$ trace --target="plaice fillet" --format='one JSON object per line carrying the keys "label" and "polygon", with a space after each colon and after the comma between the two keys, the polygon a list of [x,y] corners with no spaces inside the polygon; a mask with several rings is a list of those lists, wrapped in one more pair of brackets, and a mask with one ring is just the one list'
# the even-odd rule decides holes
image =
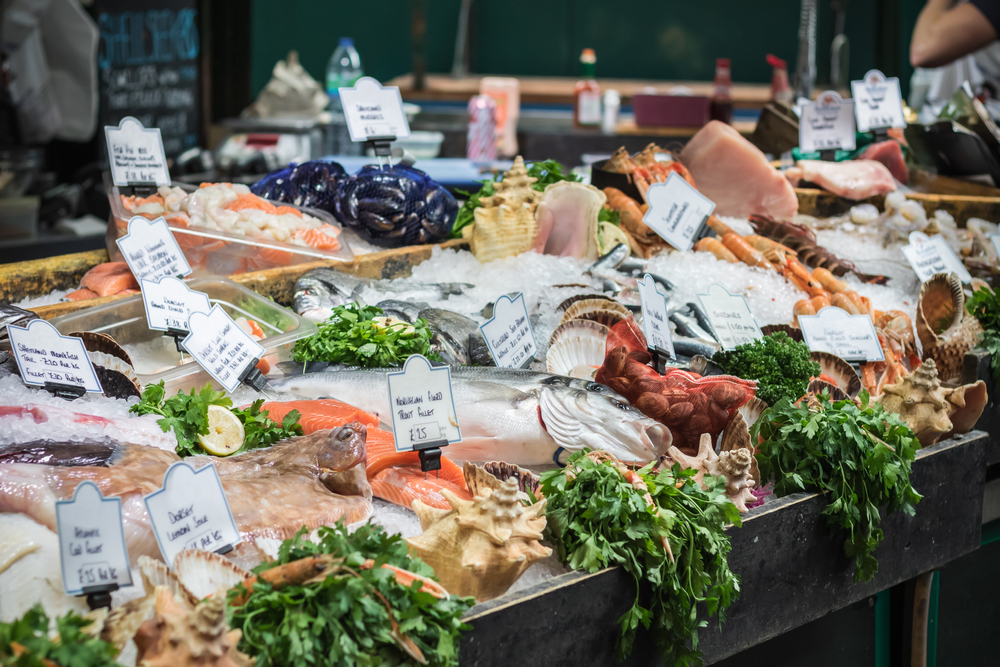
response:
{"label": "plaice fillet", "polygon": [[795,167],[786,172],[787,177],[793,184],[803,181],[811,182],[839,196],[854,200],[862,200],[877,195],[882,195],[896,190],[896,181],[886,166],[874,160],[861,159],[838,162],[828,162],[816,160],[799,160]]}
{"label": "plaice fillet", "polygon": [[745,218],[751,215],[762,215],[777,219],[791,219],[798,211],[798,200],[789,182],[769,164],[764,154],[729,125],[716,121],[711,121],[698,132],[682,150],[680,160],[689,170],[699,191],[717,204],[713,214]]}

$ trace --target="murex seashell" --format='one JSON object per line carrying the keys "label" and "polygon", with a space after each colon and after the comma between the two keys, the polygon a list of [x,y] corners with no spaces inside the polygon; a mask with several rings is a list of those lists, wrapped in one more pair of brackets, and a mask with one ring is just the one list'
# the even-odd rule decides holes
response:
{"label": "murex seashell", "polygon": [[705,433],[701,435],[697,456],[690,456],[685,454],[674,445],[667,450],[668,457],[680,464],[682,468],[694,468],[697,472],[693,480],[704,487],[703,479],[706,474],[720,476],[726,478],[726,495],[742,514],[749,510],[746,504],[755,500],[751,490],[755,485],[751,470],[755,463],[752,450],[742,447],[723,451],[717,456],[714,451],[711,434]]}
{"label": "murex seashell", "polygon": [[469,501],[464,500],[447,490],[441,492],[452,507],[448,510],[433,508],[415,499],[413,509],[420,521],[423,534],[406,540],[417,555],[434,569],[447,591],[463,596],[473,596],[478,601],[490,600],[505,593],[533,562],[549,556],[552,550],[540,544],[543,537],[545,499],[528,507],[522,504],[517,480],[509,477],[498,490],[486,489]]}
{"label": "murex seashell", "polygon": [[[854,398],[861,391],[862,383],[857,371],[845,360],[833,354],[825,352],[814,351],[810,353],[810,360],[819,363],[822,374],[834,380],[835,385],[849,397]],[[842,400],[837,397],[833,400]]]}
{"label": "murex seashell", "polygon": [[498,490],[507,479],[514,479],[517,483],[520,491],[535,494],[540,484],[539,475],[510,463],[496,461],[486,462],[481,466],[467,461],[463,465],[464,478],[470,492],[474,496],[482,495],[485,489]]}
{"label": "murex seashell", "polygon": [[546,355],[547,371],[554,374],[585,379],[591,379],[598,368],[604,363],[606,343],[610,330],[607,326],[590,320],[571,320],[562,324],[553,332]]}
{"label": "murex seashell", "polygon": [[965,311],[965,297],[960,279],[953,273],[935,275],[921,286],[917,310],[916,330],[922,346],[925,359],[932,359],[936,362],[938,375],[945,382],[956,382],[961,374],[964,355],[978,344],[982,329],[977,320]]}
{"label": "murex seashell", "polygon": [[492,196],[480,198],[480,206],[474,210],[475,223],[463,229],[463,237],[469,241],[472,253],[481,263],[520,254],[530,249],[537,235],[538,227],[535,217],[535,209],[543,194],[530,187],[538,179],[528,176],[522,157],[518,155],[513,165],[502,180],[495,185],[496,193]]}

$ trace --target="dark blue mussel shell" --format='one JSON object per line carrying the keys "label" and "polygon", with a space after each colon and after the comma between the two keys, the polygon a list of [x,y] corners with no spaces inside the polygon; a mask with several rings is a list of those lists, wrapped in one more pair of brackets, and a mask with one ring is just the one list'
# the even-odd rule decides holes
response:
{"label": "dark blue mussel shell", "polygon": [[333,212],[337,195],[338,183],[347,176],[342,166],[336,162],[310,161],[271,173],[250,187],[253,193],[271,201],[280,202]]}
{"label": "dark blue mussel shell", "polygon": [[447,238],[457,216],[458,204],[450,193],[420,170],[402,165],[383,168],[370,164],[353,175],[340,181],[334,212],[335,217],[366,240],[383,248],[436,243]]}

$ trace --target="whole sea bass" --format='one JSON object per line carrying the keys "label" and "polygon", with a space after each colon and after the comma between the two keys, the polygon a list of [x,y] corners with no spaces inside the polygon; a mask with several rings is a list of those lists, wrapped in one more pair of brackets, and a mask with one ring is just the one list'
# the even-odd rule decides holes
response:
{"label": "whole sea bass", "polygon": [[[551,464],[565,451],[574,452],[586,447],[609,452],[624,461],[646,464],[664,454],[671,443],[671,434],[665,426],[645,416],[609,388],[597,383],[537,372],[490,368],[453,368],[451,372],[454,399],[463,440],[446,448],[445,455],[456,461],[501,461],[524,466]],[[313,373],[279,379],[271,382],[274,389],[312,399],[335,398],[376,415],[385,423],[392,423],[385,373],[399,369],[372,369]]]}

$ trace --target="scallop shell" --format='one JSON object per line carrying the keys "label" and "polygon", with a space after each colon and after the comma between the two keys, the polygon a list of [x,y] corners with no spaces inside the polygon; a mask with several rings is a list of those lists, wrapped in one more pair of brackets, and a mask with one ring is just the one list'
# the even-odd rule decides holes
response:
{"label": "scallop shell", "polygon": [[609,328],[621,321],[626,319],[631,315],[624,315],[616,311],[608,310],[597,310],[584,313],[580,315],[579,319],[591,321],[601,324]]}
{"label": "scallop shell", "polygon": [[862,385],[861,380],[857,372],[850,363],[838,356],[825,352],[813,351],[810,355],[810,359],[819,363],[822,373],[828,376],[836,382],[836,386],[853,399],[861,391]]}
{"label": "scallop shell", "polygon": [[[619,314],[621,317],[614,321],[612,324],[629,316],[629,310],[617,302],[611,299],[605,297],[603,298],[596,298],[584,299],[577,301],[569,306],[566,310],[561,321],[564,323],[574,319],[589,319],[603,323],[612,326],[603,320],[607,319],[606,312],[615,313]],[[591,317],[587,317],[587,315],[595,312],[601,312],[603,318]]]}
{"label": "scallop shell", "polygon": [[117,398],[125,398],[141,395],[141,383],[133,367],[119,358],[103,352],[88,350],[88,357],[94,366],[105,395]]}
{"label": "scallop shell", "polygon": [[785,332],[793,340],[799,342],[803,342],[803,337],[800,329],[786,324],[778,324],[774,325],[766,325],[760,328],[763,335],[768,336],[776,332]]}
{"label": "scallop shell", "polygon": [[253,574],[243,569],[229,560],[213,552],[189,549],[180,552],[174,557],[173,569],[182,585],[199,600],[214,595],[220,588],[226,590],[242,582]]}
{"label": "scallop shell", "polygon": [[169,569],[164,562],[145,556],[138,557],[138,563],[145,591],[149,595],[153,594],[155,587],[167,587],[178,601],[186,604],[192,608],[197,604],[198,600],[181,582],[177,575]]}
{"label": "scallop shell", "polygon": [[124,361],[129,367],[133,367],[134,365],[128,354],[110,335],[87,331],[82,332],[72,332],[68,335],[80,338],[84,341],[84,345],[88,352],[101,352]]}
{"label": "scallop shell", "polygon": [[825,392],[829,394],[831,401],[839,401],[847,399],[849,395],[840,387],[818,378],[815,378],[808,383],[807,392],[818,395]]}
{"label": "scallop shell", "polygon": [[936,363],[940,378],[945,382],[954,382],[960,377],[965,353],[974,348],[983,330],[977,320],[965,311],[965,297],[960,279],[953,273],[945,274],[941,273],[935,275],[921,286],[917,312],[916,330],[922,346],[925,359],[933,359]]}
{"label": "scallop shell", "polygon": [[538,475],[512,464],[504,462],[487,462],[480,466],[467,461],[463,465],[463,471],[465,480],[470,492],[474,496],[483,495],[484,489],[498,490],[504,481],[508,479],[515,479],[521,491],[535,493],[539,487],[540,479]]}
{"label": "scallop shell", "polygon": [[[554,374],[586,379],[592,377],[594,369],[602,365],[604,361],[606,344],[610,329],[605,325],[589,320],[571,320],[559,326],[552,335],[546,357],[547,371]],[[572,373],[581,366],[586,372],[584,376]]]}
{"label": "scallop shell", "polygon": [[582,300],[591,300],[589,299],[597,300],[610,301],[609,298],[602,294],[584,294],[580,295],[572,296],[560,303],[556,310],[557,312],[564,313],[572,305]]}
{"label": "scallop shell", "polygon": [[748,427],[753,426],[767,408],[769,407],[767,403],[755,396],[754,396],[737,410],[743,417]]}

